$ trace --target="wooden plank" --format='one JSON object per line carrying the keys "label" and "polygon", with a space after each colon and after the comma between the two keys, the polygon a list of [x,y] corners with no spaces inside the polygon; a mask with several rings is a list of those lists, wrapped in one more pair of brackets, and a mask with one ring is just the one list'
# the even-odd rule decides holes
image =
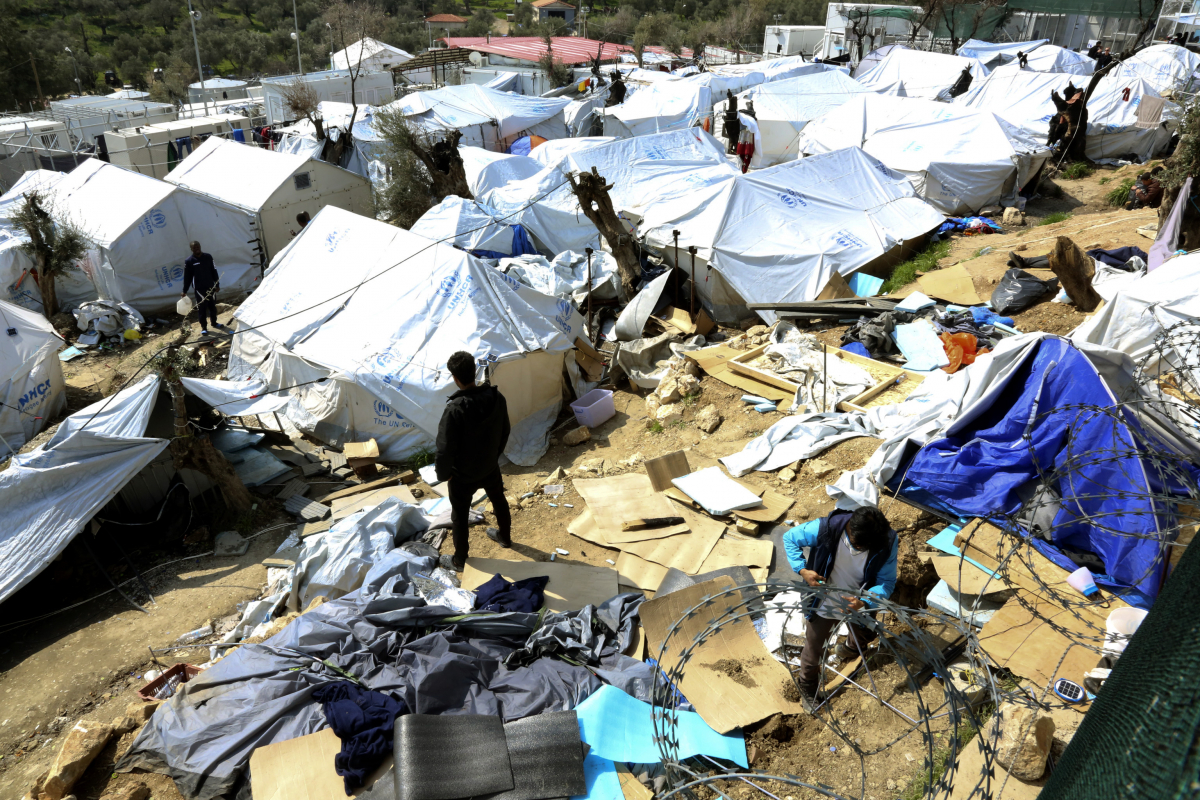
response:
{"label": "wooden plank", "polygon": [[482,558],[468,558],[460,580],[463,589],[474,590],[498,573],[507,580],[514,581],[537,576],[550,576],[545,592],[545,607],[551,611],[576,611],[587,605],[598,606],[618,593],[617,571],[607,567],[597,567],[560,561],[550,562],[518,561]]}
{"label": "wooden plank", "polygon": [[390,497],[394,497],[410,505],[417,505],[418,501],[406,486],[401,485],[392,487],[386,487],[365,493],[361,493],[334,501],[331,506],[333,512],[331,518],[335,521],[342,519],[364,509],[371,508],[380,504]]}
{"label": "wooden plank", "polygon": [[671,479],[689,474],[691,470],[687,460],[686,455],[683,451],[676,451],[659,457],[647,460],[644,465],[652,487],[655,492],[660,492],[673,487]]}
{"label": "wooden plank", "polygon": [[684,356],[694,361],[705,373],[722,382],[749,393],[761,396],[773,401],[791,400],[795,392],[790,394],[774,386],[752,378],[732,372],[728,366],[731,361],[743,353],[726,345],[720,345],[701,350],[684,353]]}
{"label": "wooden plank", "polygon": [[339,499],[363,492],[385,487],[395,485],[401,480],[399,475],[393,475],[372,482],[349,487],[345,489],[339,490],[326,495],[319,499],[319,502],[329,504],[334,500]]}
{"label": "wooden plank", "polygon": [[906,376],[900,375],[893,378],[889,378],[881,381],[874,387],[853,398],[846,402],[855,406],[856,408],[865,406],[869,402],[893,386],[898,384],[906,380]]}
{"label": "wooden plank", "polygon": [[785,379],[773,373],[750,366],[749,362],[759,357],[769,345],[764,344],[747,351],[732,359],[728,365],[729,369],[737,374],[750,377],[784,391],[794,397],[796,391],[800,388],[799,384]]}
{"label": "wooden plank", "polygon": [[322,521],[311,522],[303,526],[300,532],[301,539],[303,538],[328,531],[333,526],[333,519],[327,519]]}

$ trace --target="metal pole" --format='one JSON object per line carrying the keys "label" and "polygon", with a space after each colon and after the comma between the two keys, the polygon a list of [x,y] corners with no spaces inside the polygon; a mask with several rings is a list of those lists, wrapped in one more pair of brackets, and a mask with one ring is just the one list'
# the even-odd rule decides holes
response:
{"label": "metal pole", "polygon": [[694,322],[695,314],[695,258],[697,250],[697,246],[689,246],[688,250],[691,256],[691,281],[690,294],[689,313]]}
{"label": "metal pole", "polygon": [[300,44],[300,37],[298,27],[298,17],[296,9],[296,1],[294,0],[293,1],[294,27],[296,40],[297,56],[299,73],[303,78],[304,72],[302,64]]}
{"label": "metal pole", "polygon": [[828,357],[828,345],[823,345],[823,385],[822,412],[828,412],[828,373],[827,369]]}
{"label": "metal pole", "polygon": [[201,88],[202,97],[205,111],[205,116],[209,116],[207,93],[205,83],[203,70],[198,45],[198,41],[195,23],[195,13],[192,8],[191,0],[188,0],[188,10],[193,38],[198,71]]}
{"label": "metal pole", "polygon": [[587,258],[587,329],[589,339],[592,339],[592,270],[591,268],[593,249],[588,246],[585,250]]}
{"label": "metal pole", "polygon": [[674,302],[678,304],[678,293],[679,295],[678,278],[679,270],[681,270],[681,265],[679,261],[679,256],[678,241],[680,232],[677,230],[673,230],[672,235],[674,239],[674,254],[675,280]]}

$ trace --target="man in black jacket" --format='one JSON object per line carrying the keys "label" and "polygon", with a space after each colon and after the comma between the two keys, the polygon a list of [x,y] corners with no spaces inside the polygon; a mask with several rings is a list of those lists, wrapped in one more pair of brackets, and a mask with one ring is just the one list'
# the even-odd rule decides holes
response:
{"label": "man in black jacket", "polygon": [[226,327],[217,322],[216,303],[216,296],[220,289],[219,282],[219,275],[211,255],[204,253],[198,241],[192,241],[190,245],[192,256],[185,261],[184,270],[184,285],[180,297],[185,297],[189,288],[195,287],[196,305],[203,336],[209,333],[206,319],[210,319],[214,327],[223,331]]}
{"label": "man in black jacket", "polygon": [[485,489],[500,529],[488,528],[487,535],[503,547],[510,547],[511,518],[498,461],[506,446],[510,432],[506,400],[495,386],[475,384],[475,361],[471,354],[460,350],[449,357],[447,366],[458,389],[449,399],[440,421],[436,444],[436,471],[439,479],[449,481],[448,496],[452,511],[452,533],[455,551],[452,561],[453,569],[461,571],[468,556],[470,500],[478,489]]}

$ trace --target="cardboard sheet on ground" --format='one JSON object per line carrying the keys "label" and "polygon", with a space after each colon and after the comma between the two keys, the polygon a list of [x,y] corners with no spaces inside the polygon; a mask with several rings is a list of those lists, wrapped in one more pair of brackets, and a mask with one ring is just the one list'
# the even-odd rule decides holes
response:
{"label": "cardboard sheet on ground", "polygon": [[[747,617],[725,623],[693,651],[678,687],[707,723],[719,732],[728,732],[776,714],[803,714],[803,704],[786,700],[783,691],[794,684],[788,670],[771,656]],[[678,664],[680,650],[692,643],[710,623],[740,603],[740,596],[728,595],[714,600],[711,605],[698,609],[690,618],[682,619],[688,611],[714,593],[733,588],[733,580],[723,577],[669,594],[643,604],[639,611],[649,644],[648,653],[668,670]],[[681,619],[680,627],[671,637],[665,652],[663,645],[671,626]],[[739,671],[735,680],[726,667],[735,664]]]}
{"label": "cardboard sheet on ground", "polygon": [[732,512],[735,517],[757,522],[765,523],[778,521],[791,507],[794,503],[794,499],[766,489],[761,495],[762,505],[743,509],[737,509]]}
{"label": "cardboard sheet on ground", "polygon": [[728,368],[728,362],[740,356],[745,355],[745,351],[739,350],[723,345],[687,352],[686,357],[692,358],[705,373],[726,384],[773,401],[792,400],[794,395],[779,388],[734,372]]}
{"label": "cardboard sheet on ground", "polygon": [[709,513],[715,516],[724,516],[733,510],[758,506],[762,503],[757,495],[724,473],[720,467],[713,466],[672,480],[675,486],[686,494]]}
{"label": "cardboard sheet on ground", "polygon": [[948,555],[933,556],[932,561],[939,578],[945,581],[949,587],[961,594],[974,595],[1000,591],[1007,588],[1006,584],[967,560]]}
{"label": "cardboard sheet on ground", "polygon": [[654,491],[662,492],[672,487],[671,479],[685,475],[691,472],[685,453],[681,451],[674,451],[663,456],[646,460],[644,466]]}
{"label": "cardboard sheet on ground", "polygon": [[971,276],[964,265],[960,263],[950,267],[933,271],[918,278],[917,282],[923,292],[930,297],[965,306],[979,305],[982,301],[975,290]]}
{"label": "cardboard sheet on ground", "polygon": [[545,607],[552,611],[568,611],[578,610],[589,604],[598,605],[618,594],[617,571],[609,568],[559,562],[510,561],[500,559],[468,558],[461,579],[461,588],[473,591],[499,572],[506,580],[513,581],[539,576],[550,576],[545,592]]}
{"label": "cardboard sheet on ground", "polygon": [[586,510],[568,526],[568,533],[602,546],[614,547],[622,551],[666,567],[673,567],[689,574],[697,574],[717,543],[725,529],[725,525],[697,514],[689,509],[679,507],[679,515],[684,517],[692,532],[642,542],[608,543],[600,533],[590,509]]}
{"label": "cardboard sheet on ground", "polygon": [[687,525],[677,525],[630,531],[621,531],[621,523],[628,521],[676,515],[676,510],[666,498],[655,492],[647,475],[634,473],[614,477],[574,481],[573,485],[592,511],[598,527],[605,539],[612,543],[640,541],[660,538],[688,531]]}
{"label": "cardboard sheet on ground", "polygon": [[[339,800],[346,797],[343,778],[334,771],[334,758],[341,750],[341,740],[328,728],[315,733],[258,748],[251,755],[250,763],[252,788],[256,800]],[[357,797],[368,793],[378,778],[387,776],[394,760],[389,755],[377,770],[369,776],[366,784],[351,796]]]}
{"label": "cardboard sheet on ground", "polygon": [[[651,705],[638,700],[612,686],[604,685],[576,707],[582,740],[592,748],[589,754],[627,763],[656,763],[662,758],[655,740]],[[674,735],[678,738],[678,756],[682,759],[702,754],[731,761],[743,767],[748,767],[744,737],[740,731],[732,734],[721,734],[712,729],[697,712],[679,711]]]}
{"label": "cardboard sheet on ground", "polygon": [[775,544],[769,539],[748,539],[732,538],[727,536],[720,539],[702,566],[700,573],[735,566],[759,567],[766,568],[770,566]]}
{"label": "cardboard sheet on ground", "polygon": [[[925,543],[935,549],[952,556],[959,557],[962,553],[954,541],[962,528],[957,525],[949,525]],[[966,561],[990,575],[995,575],[993,571],[974,559],[967,557]]]}
{"label": "cardboard sheet on ground", "polygon": [[[1029,784],[1008,775],[993,756],[990,763],[985,760],[982,736],[977,736],[961,748],[954,774],[955,778],[949,800],[968,800],[987,796],[993,800],[1036,800],[1046,782],[1044,778]],[[994,771],[990,779],[984,776],[985,769]],[[988,722],[986,730],[990,736],[992,722]],[[993,740],[991,744],[994,755],[996,744]]]}
{"label": "cardboard sheet on ground", "polygon": [[645,560],[628,552],[621,552],[616,561],[616,569],[619,575],[619,580],[622,585],[632,586],[647,592],[655,592],[667,574],[667,567]]}
{"label": "cardboard sheet on ground", "polygon": [[653,793],[632,774],[625,763],[615,764],[623,795],[625,800],[653,800]]}
{"label": "cardboard sheet on ground", "polygon": [[1097,666],[1099,655],[1087,646],[1098,647],[1105,628],[1097,630],[1083,623],[1072,611],[1055,602],[1019,589],[1017,594],[1006,602],[983,627],[978,636],[979,645],[995,662],[1041,686],[1047,686],[1058,678],[1066,678],[1082,685],[1084,673]]}

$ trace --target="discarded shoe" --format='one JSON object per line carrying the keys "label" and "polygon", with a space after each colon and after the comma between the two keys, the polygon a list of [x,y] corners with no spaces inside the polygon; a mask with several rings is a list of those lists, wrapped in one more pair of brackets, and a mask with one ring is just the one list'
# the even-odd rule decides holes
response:
{"label": "discarded shoe", "polygon": [[488,538],[500,545],[503,548],[510,548],[512,544],[510,537],[502,539],[497,528],[490,527],[485,531]]}

